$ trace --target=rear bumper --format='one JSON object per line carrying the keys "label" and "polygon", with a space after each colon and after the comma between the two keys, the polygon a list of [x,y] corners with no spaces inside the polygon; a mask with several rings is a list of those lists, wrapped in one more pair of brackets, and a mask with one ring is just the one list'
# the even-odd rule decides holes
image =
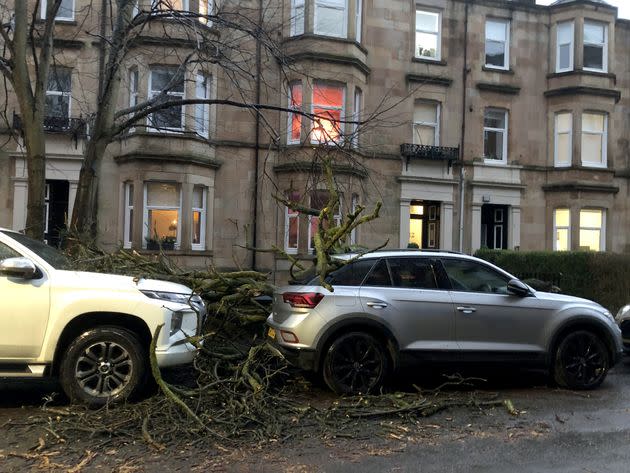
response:
{"label": "rear bumper", "polygon": [[271,343],[279,350],[290,364],[298,368],[308,371],[317,371],[318,366],[316,352],[315,350],[301,349],[293,349],[282,346],[274,342]]}

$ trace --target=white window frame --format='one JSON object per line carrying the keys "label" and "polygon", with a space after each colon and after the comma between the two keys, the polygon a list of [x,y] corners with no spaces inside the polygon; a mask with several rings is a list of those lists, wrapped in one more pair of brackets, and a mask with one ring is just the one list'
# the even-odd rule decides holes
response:
{"label": "white window frame", "polygon": [[[600,247],[598,251],[602,252],[607,250],[605,244],[606,238],[606,209],[600,208],[580,208],[580,219],[578,237],[579,239],[579,233],[582,230],[598,230],[600,233]],[[581,218],[582,211],[597,211],[601,213],[601,227],[590,227],[582,226]],[[581,241],[579,241],[579,245],[581,248]],[[593,249],[589,251],[594,251]]]}
{"label": "white window frame", "polygon": [[[326,36],[330,37],[334,37],[347,38],[348,11],[348,0],[344,0],[344,7],[339,7],[336,2],[332,2],[327,0],[314,0],[314,21],[313,26],[314,30],[314,34]],[[326,8],[335,10],[339,10],[343,11],[342,28],[340,35],[332,35],[328,33],[317,32],[317,28],[318,10],[321,8]]]}
{"label": "white window frame", "polygon": [[[182,4],[182,6],[181,10],[176,10],[173,6],[172,11],[189,11],[189,0],[181,0]],[[152,10],[156,9],[157,7],[161,5],[160,2],[161,1],[163,2],[164,0],[152,0],[151,6]],[[169,10],[161,10],[161,9],[158,11],[171,11]],[[171,1],[170,3],[172,3],[172,0]]]}
{"label": "white window frame", "polygon": [[[414,40],[414,55],[416,58],[433,61],[441,61],[441,48],[442,26],[442,11],[434,11],[422,8],[417,8],[416,6],[414,19],[415,25]],[[436,35],[437,37],[436,57],[435,58],[427,56],[418,55],[418,45],[416,42],[416,38],[415,33],[422,33]],[[439,18],[437,24],[438,25],[437,32],[433,31],[419,29],[416,21],[415,20],[419,11],[426,14],[435,15]]]}
{"label": "white window frame", "polygon": [[416,142],[416,126],[421,126],[430,127],[434,128],[434,146],[440,146],[440,129],[441,105],[439,102],[425,101],[418,101],[414,106],[414,113],[415,111],[415,106],[419,104],[425,104],[435,106],[436,110],[436,122],[415,121],[414,118],[412,125],[412,142],[415,144],[421,144]]}
{"label": "white window frame", "polygon": [[[556,72],[560,73],[563,72],[573,71],[574,67],[575,35],[575,25],[573,21],[566,21],[557,23],[556,40]],[[560,62],[560,47],[565,44],[569,44],[570,46],[569,64],[568,67],[562,68]],[[560,29],[562,25],[570,25],[571,31],[570,29],[570,43],[560,43]]]}
{"label": "white window frame", "polygon": [[[332,83],[324,81],[313,81],[313,92],[311,96],[311,114],[315,116],[315,108],[318,108],[326,110],[340,110],[340,122],[338,123],[339,135],[336,139],[333,139],[324,141],[320,141],[316,139],[313,132],[316,122],[312,121],[312,125],[310,132],[312,144],[329,145],[333,145],[336,143],[341,143],[344,138],[345,133],[343,119],[344,121],[345,113],[346,91],[347,88],[345,84]],[[314,89],[315,91],[316,84],[322,84],[342,88],[342,103],[341,107],[328,106],[324,106],[314,103],[315,97]]]}
{"label": "white window frame", "polygon": [[[305,26],[305,0],[291,0],[290,21],[290,36],[295,36],[304,34]],[[301,10],[301,13],[298,12]]]}
{"label": "white window frame", "polygon": [[[62,67],[57,68],[59,69],[63,69],[67,70],[70,76],[70,92],[65,92],[58,90],[48,90],[48,82],[47,84],[46,96],[59,96],[68,97],[68,109],[67,118],[69,121],[71,117],[72,107],[72,70],[68,68]],[[54,76],[55,72],[55,66],[51,66],[49,72],[49,78]]]}
{"label": "white window frame", "polygon": [[[573,147],[573,113],[568,111],[561,111],[554,114],[554,167],[570,167],[572,164],[572,159],[573,155],[572,151]],[[558,149],[559,145],[559,135],[568,135],[568,150],[569,154],[567,162],[561,162]],[[558,124],[560,115],[569,115],[569,128],[565,130],[560,130]]]}
{"label": "white window frame", "polygon": [[[582,113],[581,134],[581,162],[583,166],[601,168],[607,168],[607,151],[608,129],[608,113],[599,111],[584,110]],[[584,135],[600,135],[602,138],[602,151],[601,162],[595,162],[586,160],[584,156]],[[584,130],[584,114],[600,115],[603,116],[603,131],[599,132],[598,131]]]}
{"label": "white window frame", "polygon": [[[138,104],[139,90],[139,73],[137,67],[133,67],[129,69],[129,107],[134,107]],[[135,127],[130,127],[128,131],[129,133],[133,133],[135,131]]]}
{"label": "white window frame", "polygon": [[[143,188],[143,239],[142,248],[146,250],[147,244],[147,239],[149,236],[149,229],[150,225],[148,219],[149,210],[178,210],[178,220],[176,237],[176,241],[174,247],[175,250],[179,250],[181,245],[181,230],[183,222],[182,207],[182,188],[181,184],[177,182],[163,181],[155,180],[157,181],[145,181]],[[179,207],[165,206],[148,206],[148,183],[159,183],[161,182],[176,186],[179,194]]]}
{"label": "white window frame", "polygon": [[582,54],[583,52],[583,63],[584,61],[584,47],[588,45],[593,46],[597,46],[602,48],[602,69],[586,67],[582,68],[586,71],[599,72],[606,73],[608,70],[608,25],[604,23],[590,20],[585,20],[583,27],[583,39],[585,37],[584,30],[587,24],[595,25],[603,27],[604,42],[602,43],[587,42],[585,39],[583,41]]}
{"label": "white window frame", "polygon": [[[287,254],[297,254],[299,250],[300,219],[300,212],[296,211],[293,213],[291,213],[291,209],[287,206],[285,206],[284,233],[284,249]],[[290,221],[294,219],[297,223],[296,244],[295,248],[289,246],[289,239]],[[287,197],[290,201],[292,192],[287,192]]]}
{"label": "white window frame", "polygon": [[[287,139],[287,144],[297,144],[301,143],[301,139],[302,121],[303,116],[292,112],[288,112]],[[288,88],[288,92],[287,101],[288,109],[300,111],[304,101],[304,91],[303,86],[301,81],[294,81],[289,83]],[[292,96],[293,98],[292,89],[295,85],[301,88],[301,102],[299,105],[300,108],[293,108],[292,105]],[[292,129],[294,115],[295,116],[299,117],[300,127],[300,136],[298,139],[294,139],[292,136],[293,127]]]}
{"label": "white window frame", "polygon": [[133,197],[134,183],[130,181],[124,183],[124,191],[123,195],[124,201],[123,210],[124,208],[123,223],[123,248],[127,249],[132,248],[133,238],[133,220],[132,215],[134,207]]}
{"label": "white window frame", "polygon": [[[215,4],[214,0],[199,0],[198,10],[199,15],[213,15],[214,13]],[[211,19],[200,16],[198,21],[208,26],[212,26],[213,22]],[[202,8],[202,4],[204,8]]]}
{"label": "white window frame", "polygon": [[[44,210],[44,233],[48,233],[49,229],[50,206],[50,184],[45,182]],[[47,243],[47,241],[44,242]]]}
{"label": "white window frame", "polygon": [[[163,133],[181,133],[185,127],[185,111],[186,107],[182,103],[181,108],[181,112],[180,123],[181,127],[177,128],[156,128],[151,125],[153,114],[148,115],[147,120],[147,127],[148,131]],[[160,94],[163,91],[154,91],[152,88],[152,84],[153,72],[159,70],[172,69],[176,75],[179,70],[179,66],[156,66],[149,69],[148,92],[149,100],[155,96]],[[185,90],[186,88],[185,73],[183,79],[183,92],[166,91],[166,95],[172,97],[178,97],[183,101],[185,98]]]}
{"label": "white window frame", "polygon": [[[507,160],[509,128],[509,119],[508,110],[499,108],[492,107],[488,107],[484,109],[484,116],[483,137],[482,141],[484,148],[484,163],[489,164],[499,164],[503,165],[507,164]],[[503,155],[501,160],[497,159],[487,158],[485,155],[485,135],[486,131],[499,132],[503,132],[503,145],[502,147]],[[485,115],[486,111],[496,111],[504,113],[505,128],[485,127]]]}
{"label": "white window frame", "polygon": [[[191,249],[195,251],[202,251],[206,249],[206,233],[207,211],[207,195],[208,191],[207,187],[199,185],[193,186],[193,194],[196,188],[202,190],[202,207],[196,207],[192,206],[191,217]],[[193,238],[194,212],[200,212],[200,226],[199,243],[193,243]]]}
{"label": "white window frame", "polygon": [[488,41],[487,30],[488,23],[492,23],[501,24],[504,26],[505,37],[504,44],[504,62],[503,66],[499,66],[486,63],[487,57],[487,53],[484,48],[484,65],[486,68],[502,70],[510,70],[510,59],[509,55],[510,51],[510,20],[501,19],[493,18],[487,18],[485,25],[485,41],[484,45],[486,45]]}
{"label": "white window frame", "polygon": [[[210,106],[207,102],[206,104],[195,104],[194,108],[195,112],[194,123],[195,121],[195,130],[198,135],[207,138],[209,137],[210,116]],[[196,73],[195,90],[196,99],[210,99],[212,76],[204,73]],[[203,96],[199,95],[202,90],[203,92]],[[205,83],[205,87],[203,87],[204,81]]]}
{"label": "white window frame", "polygon": [[[73,15],[69,17],[63,17],[58,15],[55,17],[55,21],[74,21],[75,18],[76,0],[71,0],[72,5],[71,10]],[[40,16],[42,19],[46,19],[46,15],[47,7],[48,0],[41,0],[41,7]],[[58,11],[58,13],[61,9],[61,5]],[[27,1],[25,0],[16,0],[19,1]]]}
{"label": "white window frame", "polygon": [[[558,207],[553,210],[553,251],[565,251],[563,250],[559,250],[557,246],[557,240],[556,236],[558,230],[567,230],[567,251],[571,251],[571,213],[569,208],[565,207]],[[569,220],[567,226],[559,226],[557,223],[557,211],[565,209],[568,213]]]}
{"label": "white window frame", "polygon": [[[307,239],[308,247],[308,252],[313,253],[315,248],[311,245],[312,237],[311,224],[313,219],[320,218],[309,215],[308,218],[308,229],[307,233],[308,241]],[[341,222],[343,196],[339,193],[339,205],[337,211],[333,216],[334,224],[335,226],[339,226]],[[309,197],[309,205],[312,209],[312,193]],[[319,189],[314,192],[329,192],[328,190],[324,189]]]}
{"label": "white window frame", "polygon": [[[353,121],[359,122],[361,118],[361,113],[363,98],[363,92],[359,87],[355,87],[354,95],[353,112]],[[352,148],[357,149],[359,148],[359,132],[360,128],[358,123],[352,123],[352,133],[351,142]]]}
{"label": "white window frame", "polygon": [[361,43],[362,39],[362,24],[363,4],[363,0],[356,0],[355,7],[355,38],[356,42]]}

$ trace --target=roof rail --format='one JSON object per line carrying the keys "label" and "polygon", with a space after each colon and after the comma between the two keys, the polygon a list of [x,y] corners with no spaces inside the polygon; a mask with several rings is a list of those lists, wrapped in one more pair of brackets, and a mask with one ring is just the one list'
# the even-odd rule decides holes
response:
{"label": "roof rail", "polygon": [[398,251],[405,252],[415,252],[436,253],[441,253],[456,254],[463,255],[464,253],[457,251],[452,250],[432,249],[408,248],[396,248],[392,249],[380,249],[369,253],[392,252]]}

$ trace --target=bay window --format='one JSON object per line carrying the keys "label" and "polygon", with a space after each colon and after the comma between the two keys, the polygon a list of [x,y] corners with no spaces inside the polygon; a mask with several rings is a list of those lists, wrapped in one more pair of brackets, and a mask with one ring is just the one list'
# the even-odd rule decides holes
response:
{"label": "bay window", "polygon": [[417,9],[416,14],[415,51],[414,56],[420,58],[434,60],[440,60],[441,26],[441,13],[421,10]]}
{"label": "bay window", "polygon": [[315,0],[314,27],[314,33],[320,35],[336,37],[346,37],[347,33],[347,0]]}
{"label": "bay window", "polygon": [[304,24],[305,18],[304,14],[305,10],[305,0],[291,0],[290,23],[290,36],[302,35],[304,32]]}
{"label": "bay window", "polygon": [[413,143],[420,145],[439,146],[439,104],[428,102],[416,102],[414,111],[413,134]]}
{"label": "bay window", "polygon": [[[61,0],[61,2],[54,20],[69,21],[74,21],[75,0]],[[41,8],[40,15],[42,19],[46,18],[47,7],[49,2],[54,3],[54,0],[41,0]],[[20,1],[26,1],[24,0],[17,0]]]}
{"label": "bay window", "polygon": [[146,182],[144,190],[144,205],[143,226],[144,248],[157,250],[160,246],[165,249],[178,249],[180,245],[181,228],[180,224],[181,214],[181,192],[178,184],[165,182]]}
{"label": "bay window", "polygon": [[342,136],[342,132],[340,120],[344,114],[345,92],[345,86],[337,85],[319,81],[314,81],[313,86],[312,109],[312,114],[317,116],[314,120],[311,138],[311,142],[321,144],[338,142]]}
{"label": "bay window", "polygon": [[[355,87],[354,100],[353,121],[360,122],[361,118],[362,96],[363,96],[361,88]],[[352,147],[356,149],[359,147],[359,136],[360,128],[359,123],[353,123],[352,130],[352,135],[351,139]]]}
{"label": "bay window", "polygon": [[207,189],[202,186],[194,186],[192,197],[192,220],[191,243],[192,250],[205,250],[206,234],[206,216],[207,212],[206,208],[207,196]]}
{"label": "bay window", "polygon": [[[184,98],[184,75],[179,67],[170,67],[162,66],[151,69],[149,77],[149,99],[156,99],[155,105],[162,103]],[[171,105],[171,106],[153,113],[148,117],[149,127],[156,131],[164,130],[169,131],[180,131],[183,129],[184,111],[184,105]]]}
{"label": "bay window", "polygon": [[[299,212],[290,208],[285,205],[285,221],[284,244],[285,251],[289,254],[297,254],[298,250],[299,234]],[[300,202],[300,194],[296,192],[289,192],[287,195],[287,199],[291,202]]]}
{"label": "bay window", "polygon": [[574,42],[574,23],[570,21],[566,22],[558,23],[557,27],[556,44],[556,72],[564,72],[573,70]]}
{"label": "bay window", "polygon": [[355,0],[355,40],[360,43],[362,39],[362,0]]}
{"label": "bay window", "polygon": [[486,20],[485,37],[485,66],[489,68],[504,69],[509,69],[509,26],[510,22],[506,20],[490,19]]}
{"label": "bay window", "polygon": [[570,166],[572,163],[572,123],[573,117],[571,112],[562,112],[555,115],[554,132],[554,165],[557,167],[561,167]]}
{"label": "bay window", "polygon": [[486,108],[484,116],[484,157],[486,162],[507,163],[508,114],[506,110],[491,108]]}
{"label": "bay window", "polygon": [[[207,103],[199,103],[195,105],[195,115],[194,119],[195,123],[195,129],[196,133],[203,137],[208,138],[209,134],[209,117],[210,105]],[[196,76],[196,99],[209,99],[210,93],[211,78],[207,75],[199,72]]]}
{"label": "bay window", "polygon": [[570,242],[570,210],[567,208],[559,208],[554,210],[553,221],[554,238],[553,245],[553,249],[556,251],[567,251],[571,249]]}
{"label": "bay window", "polygon": [[579,244],[580,249],[594,251],[605,251],[605,215],[603,210],[595,209],[581,209],[580,214]]}
{"label": "bay window", "polygon": [[605,113],[591,112],[586,112],[582,114],[582,138],[581,161],[584,166],[597,167],[607,167],[607,116]]}
{"label": "bay window", "polygon": [[133,202],[134,194],[134,185],[130,182],[126,182],[124,185],[123,226],[123,248],[131,248],[133,240],[133,220],[134,200]]}
{"label": "bay window", "polygon": [[584,26],[583,53],[583,64],[585,70],[600,72],[607,72],[607,27],[605,24],[591,21],[585,21]]}
{"label": "bay window", "polygon": [[[299,113],[288,113],[288,131],[287,144],[293,144],[300,143],[301,139],[301,133],[302,115]],[[302,87],[301,82],[296,82],[289,84],[288,108],[292,110],[301,111],[302,107]]]}

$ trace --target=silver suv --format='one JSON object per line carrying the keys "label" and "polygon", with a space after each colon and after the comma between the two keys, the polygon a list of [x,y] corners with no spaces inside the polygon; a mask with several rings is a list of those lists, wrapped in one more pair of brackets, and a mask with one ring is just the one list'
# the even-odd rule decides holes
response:
{"label": "silver suv", "polygon": [[[320,372],[328,386],[337,393],[364,393],[377,390],[406,358],[422,361],[439,361],[512,362],[547,367],[560,386],[576,389],[592,389],[602,384],[610,367],[619,360],[622,349],[621,333],[609,311],[595,302],[571,296],[536,291],[502,269],[477,258],[456,253],[396,250],[366,254],[330,274],[328,280],[335,291],[330,292],[313,280],[306,285],[280,287],[274,295],[272,312],[268,319],[269,335],[292,363],[304,369]],[[354,255],[342,255],[341,259],[349,259]]]}

